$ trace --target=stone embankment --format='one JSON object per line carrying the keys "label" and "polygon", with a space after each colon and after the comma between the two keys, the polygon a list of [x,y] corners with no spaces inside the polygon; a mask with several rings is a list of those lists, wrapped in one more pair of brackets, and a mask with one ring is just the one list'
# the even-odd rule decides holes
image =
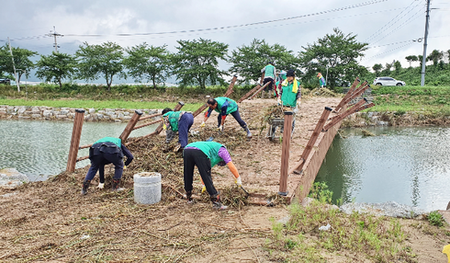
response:
{"label": "stone embankment", "polygon": [[379,126],[424,126],[431,125],[442,126],[446,126],[450,125],[450,116],[441,115],[437,114],[427,114],[419,112],[403,112],[388,111],[384,112],[359,112],[350,116],[343,120],[341,127],[356,127]]}
{"label": "stone embankment", "polygon": [[[76,108],[70,108],[64,107],[60,108],[40,106],[14,106],[0,105],[0,119],[21,119],[44,120],[55,120],[70,121],[74,119]],[[98,121],[113,122],[128,122],[131,118],[135,111],[135,109],[109,109],[97,110],[93,108],[85,109],[85,115],[84,120],[98,122]],[[158,113],[158,110],[144,109],[138,109],[143,113],[142,117]]]}

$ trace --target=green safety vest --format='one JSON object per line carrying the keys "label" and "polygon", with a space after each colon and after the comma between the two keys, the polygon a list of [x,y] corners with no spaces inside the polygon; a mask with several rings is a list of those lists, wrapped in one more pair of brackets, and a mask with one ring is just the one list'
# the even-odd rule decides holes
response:
{"label": "green safety vest", "polygon": [[223,104],[228,100],[229,105],[228,105],[226,114],[228,115],[229,114],[233,112],[237,111],[238,107],[237,103],[233,100],[229,98],[225,97],[218,97],[214,99],[216,100],[218,105],[214,110],[219,113],[221,113],[221,109]]}
{"label": "green safety vest", "polygon": [[177,112],[171,111],[169,111],[162,116],[164,117],[168,117],[168,120],[170,124],[172,131],[177,132],[178,130],[178,124],[181,113],[180,111],[175,111]]}
{"label": "green safety vest", "polygon": [[274,79],[275,79],[275,67],[272,65],[270,64],[265,67],[265,69],[264,78],[271,77]]}
{"label": "green safety vest", "polygon": [[110,142],[116,144],[120,149],[121,147],[121,139],[113,137],[105,137],[101,139],[100,139],[93,144],[105,142]]}
{"label": "green safety vest", "polygon": [[222,158],[218,156],[218,152],[221,147],[225,147],[221,144],[216,142],[210,141],[212,142],[201,141],[197,141],[199,142],[194,142],[187,145],[186,147],[195,147],[199,149],[204,153],[205,153],[210,160],[211,162],[211,168],[215,166],[218,163],[223,160]]}
{"label": "green safety vest", "polygon": [[[282,94],[281,99],[283,106],[296,107],[296,103],[297,101],[296,96],[297,98],[297,93],[292,92],[293,86],[293,81],[292,83],[288,83],[288,85],[284,86],[282,84]],[[300,85],[300,81],[297,80],[299,87]],[[300,88],[299,88],[297,92],[300,92]]]}

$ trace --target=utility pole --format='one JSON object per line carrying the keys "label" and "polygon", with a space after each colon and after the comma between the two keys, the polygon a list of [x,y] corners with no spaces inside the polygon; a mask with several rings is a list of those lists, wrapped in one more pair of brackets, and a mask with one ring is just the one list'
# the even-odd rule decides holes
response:
{"label": "utility pole", "polygon": [[426,57],[427,41],[429,24],[429,20],[430,4],[430,0],[427,0],[426,22],[425,28],[425,32],[423,50],[422,66],[421,75],[421,86],[424,86],[425,82],[425,78],[426,62]]}
{"label": "utility pole", "polygon": [[59,47],[57,43],[57,37],[62,37],[63,35],[56,32],[55,25],[54,28],[53,33],[49,33],[48,36],[53,36],[54,38],[54,42],[55,52],[58,53],[58,47]]}
{"label": "utility pole", "polygon": [[14,79],[15,77],[18,92],[20,92],[20,88],[18,80],[18,77],[15,66],[14,59],[11,46],[9,36],[8,38],[8,42],[11,56],[13,68],[14,74]]}

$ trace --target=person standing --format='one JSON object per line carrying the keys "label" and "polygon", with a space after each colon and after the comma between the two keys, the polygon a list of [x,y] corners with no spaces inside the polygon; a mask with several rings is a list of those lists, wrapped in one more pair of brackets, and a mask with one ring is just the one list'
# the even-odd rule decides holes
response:
{"label": "person standing", "polygon": [[188,112],[174,111],[170,108],[166,108],[162,111],[164,122],[166,128],[166,144],[171,142],[178,131],[178,136],[179,140],[178,141],[180,147],[176,149],[183,149],[188,143],[188,136],[189,130],[194,122],[194,118],[192,113]]}
{"label": "person standing", "polygon": [[262,94],[262,98],[264,98],[264,92],[267,92],[269,95],[269,99],[272,90],[275,84],[276,68],[275,69],[274,64],[271,60],[261,71],[261,73],[264,73],[264,77],[262,85],[264,86],[267,82],[268,83],[270,84],[265,88],[263,93]]}
{"label": "person standing", "polygon": [[95,142],[90,148],[89,151],[89,158],[91,162],[91,166],[88,171],[82,185],[82,189],[81,193],[84,195],[86,194],[91,181],[94,177],[98,170],[99,171],[100,181],[99,188],[103,188],[104,184],[104,165],[112,163],[115,167],[115,171],[112,184],[112,189],[113,191],[117,190],[121,179],[124,167],[123,158],[124,156],[128,157],[125,163],[125,166],[129,165],[132,161],[134,157],[131,153],[121,142],[121,138],[109,137],[105,137]]}
{"label": "person standing", "polygon": [[301,102],[301,82],[295,78],[295,71],[291,69],[287,71],[286,76],[286,80],[284,80],[281,84],[281,101],[282,105],[287,107],[296,108],[298,103],[299,105]]}
{"label": "person standing", "polygon": [[239,109],[237,103],[233,100],[229,98],[225,97],[217,97],[215,98],[208,98],[207,104],[209,108],[205,115],[204,121],[202,122],[201,127],[204,127],[207,120],[210,116],[213,110],[219,113],[218,118],[218,129],[223,132],[223,127],[227,114],[231,114],[239,124],[246,132],[249,139],[252,135],[247,125],[241,118],[239,113]]}
{"label": "person standing", "polygon": [[211,175],[211,170],[216,164],[220,166],[227,165],[230,170],[236,179],[235,182],[238,186],[242,186],[242,182],[238,171],[232,161],[229,153],[224,145],[213,141],[199,141],[188,144],[183,151],[184,169],[184,185],[188,202],[189,203],[193,202],[192,196],[194,167],[197,166],[199,173],[209,195],[214,209],[218,209],[222,210],[228,208],[220,202],[219,192],[214,187]]}
{"label": "person standing", "polygon": [[326,87],[326,82],[324,78],[320,72],[317,74],[317,76],[319,79],[320,88]]}

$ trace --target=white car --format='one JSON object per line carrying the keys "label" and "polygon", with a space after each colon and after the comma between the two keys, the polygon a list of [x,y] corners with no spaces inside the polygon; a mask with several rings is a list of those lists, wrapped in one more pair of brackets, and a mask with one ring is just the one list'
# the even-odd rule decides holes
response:
{"label": "white car", "polygon": [[407,84],[403,81],[397,80],[391,77],[379,77],[375,79],[373,83],[374,85],[383,86],[404,86]]}

